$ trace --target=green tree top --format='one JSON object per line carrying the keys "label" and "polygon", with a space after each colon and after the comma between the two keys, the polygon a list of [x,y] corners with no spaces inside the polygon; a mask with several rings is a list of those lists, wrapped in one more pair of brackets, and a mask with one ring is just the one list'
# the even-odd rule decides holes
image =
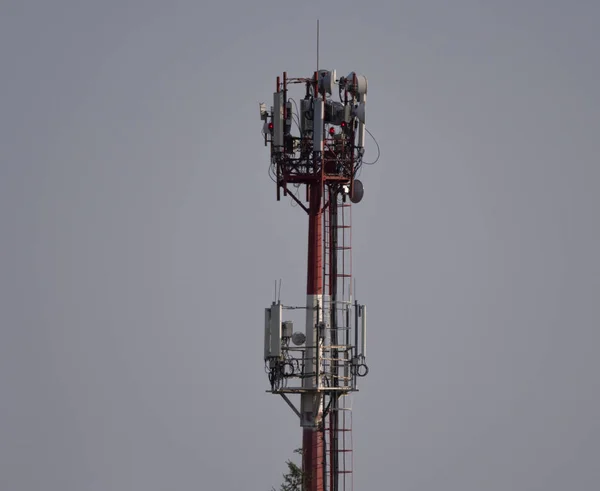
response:
{"label": "green tree top", "polygon": [[[280,491],[302,491],[303,487],[304,478],[304,474],[301,468],[292,461],[287,459],[286,464],[288,468],[287,472],[283,474],[284,480],[280,487]],[[294,453],[299,453],[302,457],[302,449],[301,448],[294,450]],[[277,491],[274,487],[271,491]]]}

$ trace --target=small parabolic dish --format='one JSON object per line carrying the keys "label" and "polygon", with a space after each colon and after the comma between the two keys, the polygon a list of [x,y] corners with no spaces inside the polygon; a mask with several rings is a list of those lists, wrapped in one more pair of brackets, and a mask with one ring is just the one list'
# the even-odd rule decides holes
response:
{"label": "small parabolic dish", "polygon": [[304,344],[306,337],[304,333],[300,332],[294,332],[292,336],[292,342],[296,345],[298,346]]}
{"label": "small parabolic dish", "polygon": [[363,185],[361,181],[355,178],[354,182],[353,187],[350,198],[351,202],[355,203],[355,204],[360,202],[363,198],[364,194],[364,189]]}

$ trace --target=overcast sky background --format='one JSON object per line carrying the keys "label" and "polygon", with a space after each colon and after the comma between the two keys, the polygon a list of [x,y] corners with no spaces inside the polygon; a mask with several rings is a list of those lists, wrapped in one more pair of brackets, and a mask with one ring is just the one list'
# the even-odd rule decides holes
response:
{"label": "overcast sky background", "polygon": [[[286,201],[277,202],[260,133],[258,102],[271,100],[277,74],[307,76],[315,70],[315,19],[321,19],[321,66],[369,77],[368,126],[382,147],[381,161],[364,171],[365,200],[354,208],[354,262],[359,300],[369,307],[369,376],[354,399],[355,490],[400,489],[407,491],[592,491],[600,488],[600,221],[599,2],[579,0],[271,2],[2,0],[0,8],[0,483],[1,491],[62,491],[267,490],[280,483],[285,461],[302,441],[297,419],[283,401],[268,394],[262,359],[263,310],[271,301],[274,278],[283,278],[282,300],[292,305],[305,302],[306,216]],[[370,140],[367,157],[376,155]]]}

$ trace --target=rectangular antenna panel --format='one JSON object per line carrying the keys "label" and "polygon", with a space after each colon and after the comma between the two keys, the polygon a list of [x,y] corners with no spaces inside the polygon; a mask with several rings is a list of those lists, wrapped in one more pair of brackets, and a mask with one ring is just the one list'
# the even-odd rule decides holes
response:
{"label": "rectangular antenna panel", "polygon": [[266,307],[265,311],[265,315],[264,338],[264,359],[267,360],[270,355],[270,344],[271,346],[270,340],[271,336],[270,329],[270,325],[271,309]]}
{"label": "rectangular antenna panel", "polygon": [[274,95],[273,118],[273,143],[276,152],[282,152],[284,143],[283,135],[284,119],[283,120],[284,108],[283,92],[275,92]]}
{"label": "rectangular antenna panel", "polygon": [[314,115],[313,122],[314,126],[313,139],[313,151],[318,152],[323,152],[324,138],[324,100],[315,97],[314,102]]}
{"label": "rectangular antenna panel", "polygon": [[265,336],[264,359],[275,357],[277,358],[281,356],[282,321],[282,305],[278,303],[273,305],[269,308],[265,309]]}
{"label": "rectangular antenna panel", "polygon": [[300,116],[302,128],[301,127],[302,132],[302,136],[305,136],[304,132],[308,131],[312,131],[313,127],[313,122],[310,117],[311,103],[311,99],[304,99],[300,101],[300,109],[301,113]]}
{"label": "rectangular antenna panel", "polygon": [[357,146],[360,148],[364,148],[365,139],[365,135],[364,112],[364,104],[366,104],[366,95],[359,95],[358,99],[359,103],[362,103],[363,105],[362,109],[363,113],[362,121],[359,120],[357,132],[358,134],[358,139]]}

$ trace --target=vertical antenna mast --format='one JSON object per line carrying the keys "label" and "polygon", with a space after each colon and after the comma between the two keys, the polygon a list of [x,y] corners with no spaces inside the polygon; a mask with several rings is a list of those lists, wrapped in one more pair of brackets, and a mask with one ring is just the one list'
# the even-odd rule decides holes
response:
{"label": "vertical antenna mast", "polygon": [[[288,198],[308,214],[308,237],[305,303],[293,305],[281,303],[281,280],[275,282],[274,303],[265,310],[264,341],[264,360],[271,393],[281,396],[296,414],[303,432],[302,468],[304,473],[303,491],[352,491],[352,472],[351,405],[346,402],[349,395],[357,390],[357,379],[368,374],[366,362],[366,308],[356,301],[352,280],[350,207],[362,200],[363,185],[355,176],[362,169],[367,78],[352,72],[338,80],[335,70],[320,70],[320,22],[317,18],[316,56],[317,71],[303,77],[289,77],[285,71],[277,80],[272,106],[260,105],[264,142],[270,149],[270,173],[276,185],[277,199]],[[298,87],[297,105],[288,93]],[[306,193],[296,191],[304,186]],[[298,404],[290,400],[296,396]],[[336,100],[339,88],[340,102]]]}
{"label": "vertical antenna mast", "polygon": [[319,71],[319,36],[320,32],[319,25],[319,19],[317,19],[317,74]]}

